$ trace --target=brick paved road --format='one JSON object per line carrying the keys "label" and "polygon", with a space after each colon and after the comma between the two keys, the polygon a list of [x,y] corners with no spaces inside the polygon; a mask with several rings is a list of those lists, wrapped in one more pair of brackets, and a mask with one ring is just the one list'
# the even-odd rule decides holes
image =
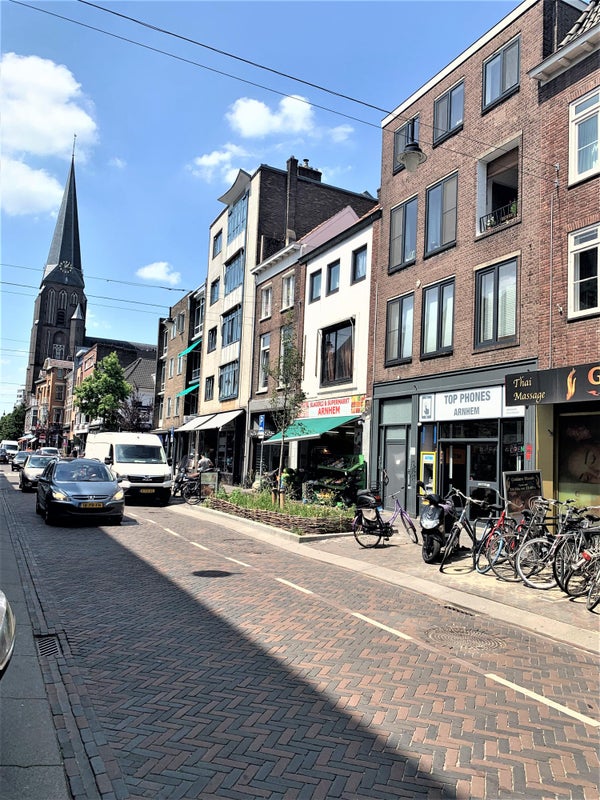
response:
{"label": "brick paved road", "polygon": [[15,510],[14,529],[32,567],[42,606],[61,643],[60,669],[103,797],[144,798],[413,798],[594,798],[598,798],[598,663],[593,654],[547,640],[501,622],[455,609],[404,589],[294,554],[239,532],[239,522],[221,524],[205,514],[181,515],[170,509],[129,508],[124,526],[100,528],[48,528],[34,515],[34,499],[16,494],[9,499]]}

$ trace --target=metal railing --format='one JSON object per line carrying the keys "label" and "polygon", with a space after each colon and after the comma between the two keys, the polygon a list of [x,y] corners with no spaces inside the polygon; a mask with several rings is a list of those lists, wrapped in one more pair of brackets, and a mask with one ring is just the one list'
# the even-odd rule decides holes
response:
{"label": "metal railing", "polygon": [[516,199],[510,203],[491,212],[485,215],[480,218],[480,232],[485,232],[495,228],[517,217],[518,213],[518,203]]}

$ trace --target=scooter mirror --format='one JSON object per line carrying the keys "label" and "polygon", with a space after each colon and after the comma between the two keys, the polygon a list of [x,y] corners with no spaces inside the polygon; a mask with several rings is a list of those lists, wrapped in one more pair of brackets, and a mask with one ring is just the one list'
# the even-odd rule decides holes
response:
{"label": "scooter mirror", "polygon": [[417,484],[417,487],[423,490],[425,490],[425,485],[423,481],[419,480],[418,479],[416,486]]}

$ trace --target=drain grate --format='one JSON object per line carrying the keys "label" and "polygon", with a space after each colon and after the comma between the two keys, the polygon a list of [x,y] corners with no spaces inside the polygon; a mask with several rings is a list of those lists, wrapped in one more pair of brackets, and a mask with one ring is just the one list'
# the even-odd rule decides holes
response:
{"label": "drain grate", "polygon": [[447,610],[449,610],[466,616],[473,617],[476,615],[464,609],[448,605],[446,605],[443,607]]}
{"label": "drain grate", "polygon": [[504,644],[502,640],[484,631],[462,627],[454,626],[456,627],[445,627],[431,628],[425,632],[426,637],[433,642],[444,645],[452,649],[465,650],[479,652],[483,652],[495,650],[500,650],[504,648]]}
{"label": "drain grate", "polygon": [[49,657],[56,656],[61,654],[61,650],[59,641],[56,635],[50,634],[52,635],[44,635],[35,637],[35,639],[39,655],[43,657]]}

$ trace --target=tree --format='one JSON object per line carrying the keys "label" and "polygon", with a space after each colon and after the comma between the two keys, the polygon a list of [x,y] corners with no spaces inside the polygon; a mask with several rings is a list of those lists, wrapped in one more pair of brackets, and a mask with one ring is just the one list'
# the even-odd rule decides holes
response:
{"label": "tree", "polygon": [[281,433],[278,475],[278,486],[280,484],[283,467],[283,460],[286,430],[297,418],[306,397],[302,389],[303,363],[302,356],[297,347],[296,334],[293,316],[290,312],[285,318],[285,323],[281,330],[280,356],[275,365],[269,368],[268,374],[272,381],[269,401],[272,419],[277,432]]}
{"label": "tree", "polygon": [[24,404],[18,404],[13,411],[7,414],[3,414],[0,420],[0,440],[17,440],[23,435],[26,411]]}
{"label": "tree", "polygon": [[144,406],[139,390],[134,389],[128,398],[121,403],[119,410],[120,429],[124,431],[146,431],[151,428],[152,412],[152,406]]}
{"label": "tree", "polygon": [[105,430],[118,430],[119,424],[119,410],[122,404],[132,392],[132,386],[124,379],[124,371],[119,362],[116,352],[112,352],[99,362],[93,374],[84,380],[80,385],[75,387],[74,392],[77,404],[82,412],[88,415],[92,419],[102,418]]}

